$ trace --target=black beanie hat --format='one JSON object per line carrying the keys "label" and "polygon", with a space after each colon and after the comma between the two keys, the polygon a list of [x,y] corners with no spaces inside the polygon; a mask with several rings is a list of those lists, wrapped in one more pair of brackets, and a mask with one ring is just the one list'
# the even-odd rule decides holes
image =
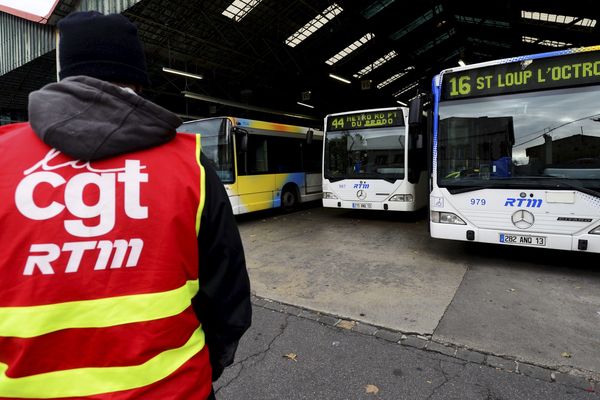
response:
{"label": "black beanie hat", "polygon": [[84,75],[111,82],[137,84],[144,86],[149,85],[143,48],[137,34],[137,28],[125,16],[118,14],[105,15],[94,11],[87,12],[76,12],[71,14],[59,21],[58,28],[60,34],[58,47],[60,68],[59,75],[61,80],[69,76]]}

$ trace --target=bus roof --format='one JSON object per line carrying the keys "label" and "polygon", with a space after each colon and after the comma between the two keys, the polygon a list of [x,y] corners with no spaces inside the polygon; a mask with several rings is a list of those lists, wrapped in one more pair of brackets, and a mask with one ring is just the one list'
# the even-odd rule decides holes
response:
{"label": "bus roof", "polygon": [[433,78],[437,84],[438,77],[450,72],[459,72],[467,70],[474,69],[496,65],[535,59],[567,55],[571,54],[595,51],[600,50],[600,45],[593,46],[581,47],[555,51],[527,55],[494,60],[450,68],[443,70]]}
{"label": "bus roof", "polygon": [[326,119],[333,116],[337,116],[351,114],[362,113],[371,112],[384,111],[399,110],[403,110],[403,112],[408,113],[408,109],[407,107],[403,107],[397,106],[398,107],[393,107],[379,108],[369,109],[355,110],[336,113],[326,115]]}
{"label": "bus roof", "polygon": [[323,136],[322,129],[318,128],[300,126],[269,122],[229,116],[219,116],[217,117],[213,117],[203,118],[191,121],[186,121],[185,124],[214,119],[229,119],[233,125],[249,129],[261,131],[268,131],[307,135],[306,134],[308,130],[313,130],[315,136]]}

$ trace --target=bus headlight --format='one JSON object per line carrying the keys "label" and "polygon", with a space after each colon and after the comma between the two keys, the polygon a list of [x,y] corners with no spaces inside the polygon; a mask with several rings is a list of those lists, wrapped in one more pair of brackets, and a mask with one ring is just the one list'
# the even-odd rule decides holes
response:
{"label": "bus headlight", "polygon": [[397,195],[393,195],[389,200],[389,201],[408,202],[413,202],[414,200],[413,195],[411,194],[395,194]]}
{"label": "bus headlight", "polygon": [[334,193],[330,192],[324,192],[322,193],[323,199],[338,199],[338,198]]}
{"label": "bus headlight", "polygon": [[466,224],[460,217],[453,213],[445,212],[431,211],[431,221],[437,223],[447,224],[451,224],[466,225]]}
{"label": "bus headlight", "polygon": [[589,234],[600,234],[600,226],[599,226],[595,228],[590,231]]}

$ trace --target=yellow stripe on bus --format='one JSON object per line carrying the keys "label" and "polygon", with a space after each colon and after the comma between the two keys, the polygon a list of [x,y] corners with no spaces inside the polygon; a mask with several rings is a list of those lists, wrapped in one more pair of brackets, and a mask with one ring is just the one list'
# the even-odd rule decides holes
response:
{"label": "yellow stripe on bus", "polygon": [[46,305],[19,307],[0,307],[0,337],[10,337],[29,338],[69,328],[92,328],[107,327],[130,323],[149,321],[176,315],[180,313],[190,306],[191,300],[196,294],[199,288],[198,280],[193,280],[176,289],[164,292],[123,296],[99,299],[68,302]]}
{"label": "yellow stripe on bus", "polygon": [[50,372],[17,378],[6,377],[7,365],[0,362],[0,397],[42,399],[89,396],[139,388],[164,379],[201,351],[205,343],[204,334],[200,326],[183,346],[163,352],[142,364],[133,366],[81,368]]}
{"label": "yellow stripe on bus", "polygon": [[196,160],[199,166],[200,170],[200,202],[197,210],[196,219],[196,235],[198,236],[199,232],[202,213],[204,207],[205,199],[205,170],[201,163],[201,137],[199,133],[196,137]]}

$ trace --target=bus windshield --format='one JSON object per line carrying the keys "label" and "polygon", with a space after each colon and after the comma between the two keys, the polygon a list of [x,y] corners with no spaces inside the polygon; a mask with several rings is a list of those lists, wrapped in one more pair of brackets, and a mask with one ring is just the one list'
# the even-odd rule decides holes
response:
{"label": "bus windshield", "polygon": [[325,178],[334,180],[343,179],[377,178],[391,180],[397,180],[404,179],[405,141],[405,129],[402,125],[394,127],[335,131],[327,133],[325,148]]}
{"label": "bus windshield", "polygon": [[437,147],[437,182],[439,186],[449,188],[514,187],[521,185],[552,188],[561,187],[561,183],[567,187],[600,190],[600,92],[600,85],[581,88],[573,88],[440,102],[439,111]]}
{"label": "bus windshield", "polygon": [[223,183],[234,183],[234,170],[233,147],[227,118],[213,118],[204,120],[184,123],[178,130],[179,132],[196,133],[201,135],[201,140],[202,152],[209,160]]}

